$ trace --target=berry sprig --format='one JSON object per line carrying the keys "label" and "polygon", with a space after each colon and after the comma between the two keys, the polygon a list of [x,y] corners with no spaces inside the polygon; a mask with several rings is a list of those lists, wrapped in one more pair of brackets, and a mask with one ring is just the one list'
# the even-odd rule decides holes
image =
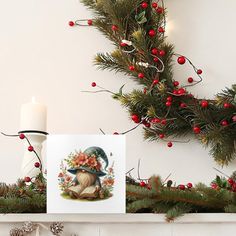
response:
{"label": "berry sprig", "polygon": [[[39,161],[34,163],[34,167],[39,169],[41,174],[43,174],[42,166],[42,162],[38,154],[35,150],[27,136],[23,133],[20,133],[15,135],[11,135],[1,132],[2,135],[9,137],[19,137],[19,139],[24,140],[26,140],[28,144],[28,150],[29,152],[33,152],[36,156],[38,160]],[[28,176],[27,175],[24,179],[24,181],[28,183],[32,181],[32,180],[33,179]]]}

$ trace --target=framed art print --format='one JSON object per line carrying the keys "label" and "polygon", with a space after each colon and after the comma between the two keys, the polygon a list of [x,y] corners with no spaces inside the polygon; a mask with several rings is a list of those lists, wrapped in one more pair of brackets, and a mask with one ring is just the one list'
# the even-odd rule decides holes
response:
{"label": "framed art print", "polygon": [[47,200],[47,213],[125,213],[125,137],[116,135],[49,135],[47,143],[47,169],[48,177]]}

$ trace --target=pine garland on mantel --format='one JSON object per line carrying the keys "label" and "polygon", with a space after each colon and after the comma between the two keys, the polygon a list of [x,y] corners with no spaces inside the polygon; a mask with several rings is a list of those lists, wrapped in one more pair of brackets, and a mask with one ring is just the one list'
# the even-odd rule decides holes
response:
{"label": "pine garland on mantel", "polygon": [[231,177],[227,178],[218,176],[213,180],[210,188],[204,184],[200,183],[194,186],[192,183],[174,185],[172,180],[163,181],[159,176],[154,176],[147,180],[138,181],[129,176],[126,177],[126,193],[127,213],[162,213],[166,214],[166,219],[168,222],[172,221],[186,213],[236,213],[236,172],[234,172]]}
{"label": "pine garland on mantel", "polygon": [[[127,94],[122,93],[123,86],[118,93],[111,92],[116,99],[129,111],[130,117],[137,125],[144,125],[144,137],[148,140],[160,140],[165,142],[170,149],[175,142],[188,142],[188,140],[182,140],[190,133],[194,134],[197,139],[205,146],[210,147],[210,151],[215,161],[221,165],[226,165],[235,158],[236,148],[235,142],[236,138],[236,85],[226,89],[222,92],[216,95],[215,100],[195,98],[187,89],[202,82],[202,75],[203,71],[194,65],[186,56],[174,53],[174,45],[166,42],[165,32],[166,22],[166,11],[163,0],[154,1],[148,0],[82,0],[83,4],[95,13],[95,18],[87,21],[83,20],[72,21],[68,22],[70,26],[93,25],[107,37],[114,44],[115,48],[113,52],[109,53],[98,53],[95,59],[95,63],[100,69],[121,72],[128,76],[142,86]],[[180,66],[187,63],[193,68],[193,75],[187,75],[186,83],[182,84],[174,79],[173,72],[173,64],[175,59]],[[95,92],[109,91],[99,86],[99,90]],[[95,82],[91,86],[96,87]]]}

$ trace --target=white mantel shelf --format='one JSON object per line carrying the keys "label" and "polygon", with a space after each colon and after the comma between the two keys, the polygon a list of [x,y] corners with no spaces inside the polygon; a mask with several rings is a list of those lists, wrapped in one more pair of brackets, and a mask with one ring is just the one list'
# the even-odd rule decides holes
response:
{"label": "white mantel shelf", "polygon": [[[29,221],[40,222],[51,222],[56,221],[76,223],[100,223],[104,224],[109,223],[166,223],[164,214],[5,214],[7,215],[0,214],[0,223],[19,222]],[[236,223],[236,214],[228,214],[224,213],[214,214],[203,213],[201,214],[187,214],[173,222],[176,224],[213,223]]]}

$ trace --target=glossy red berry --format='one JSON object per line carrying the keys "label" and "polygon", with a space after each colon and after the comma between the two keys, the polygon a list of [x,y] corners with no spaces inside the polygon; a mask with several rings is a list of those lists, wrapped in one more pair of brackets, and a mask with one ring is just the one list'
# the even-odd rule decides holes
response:
{"label": "glossy red berry", "polygon": [[182,65],[185,64],[186,60],[184,56],[180,56],[179,58],[178,56],[177,62]]}
{"label": "glossy red berry", "polygon": [[181,190],[185,190],[185,185],[181,184],[177,187]]}
{"label": "glossy red berry", "polygon": [[155,62],[159,62],[159,58],[158,57],[154,57],[153,60]]}
{"label": "glossy red berry", "polygon": [[153,48],[151,51],[151,52],[153,55],[157,55],[158,53],[158,49],[157,48]]}
{"label": "glossy red berry", "polygon": [[167,101],[171,101],[169,102],[173,101],[173,98],[170,96],[168,96],[167,99]]}
{"label": "glossy red berry", "polygon": [[167,145],[170,149],[173,145],[173,143],[172,142],[168,142]]}
{"label": "glossy red berry", "polygon": [[204,108],[208,107],[209,104],[208,101],[204,100],[202,101],[201,102],[201,107]]}
{"label": "glossy red berry", "polygon": [[34,151],[34,147],[30,145],[28,148],[29,153],[30,152],[33,152]]}
{"label": "glossy red berry", "polygon": [[228,121],[224,120],[221,122],[222,127],[223,125],[224,127],[229,125]]}
{"label": "glossy red berry", "polygon": [[118,132],[114,132],[113,135],[119,135],[119,133]]}
{"label": "glossy red berry", "polygon": [[179,86],[179,82],[178,81],[174,81],[173,84],[175,87]]}
{"label": "glossy red berry", "polygon": [[159,5],[155,2],[153,2],[152,5],[153,8],[157,8],[158,6]]}
{"label": "glossy red berry", "polygon": [[93,22],[90,18],[87,22],[87,23],[90,27],[93,23]]}
{"label": "glossy red berry", "polygon": [[26,138],[25,137],[25,136],[22,132],[20,135],[19,133],[19,138],[22,139]]}
{"label": "glossy red berry", "polygon": [[198,69],[197,72],[198,75],[202,74],[202,70],[200,69]]}
{"label": "glossy red berry", "polygon": [[155,79],[154,81],[153,79],[153,85],[155,85],[159,83],[159,80]]}
{"label": "glossy red berry", "polygon": [[27,182],[31,182],[31,178],[27,176],[27,177],[24,178],[24,181]]}
{"label": "glossy red berry", "polygon": [[193,81],[194,81],[192,77],[189,77],[188,80],[189,83],[193,83]]}
{"label": "glossy red berry", "polygon": [[34,166],[37,168],[41,167],[40,166],[40,163],[39,162],[35,162]]}
{"label": "glossy red berry", "polygon": [[143,181],[141,181],[140,184],[141,187],[145,187],[146,185],[147,184]]}
{"label": "glossy red berry", "polygon": [[160,123],[162,121],[158,118],[154,118],[150,121],[153,123]]}
{"label": "glossy red berry", "polygon": [[159,27],[158,30],[159,33],[164,33],[165,31],[166,30],[162,27]]}
{"label": "glossy red berry", "polygon": [[190,189],[194,186],[193,185],[192,183],[188,183],[187,186],[188,189]]}
{"label": "glossy red berry", "polygon": [[224,108],[230,108],[231,106],[231,104],[229,103],[224,103],[223,107],[224,105]]}
{"label": "glossy red berry", "polygon": [[187,91],[183,88],[179,88],[177,91],[179,95],[184,95],[186,92]]}
{"label": "glossy red berry", "polygon": [[163,134],[159,134],[159,138],[162,139],[166,136]]}
{"label": "glossy red berry", "polygon": [[180,103],[180,107],[182,108],[186,108],[188,106],[184,103]]}
{"label": "glossy red berry", "polygon": [[164,9],[162,7],[158,7],[156,10],[156,12],[160,14],[164,13]]}
{"label": "glossy red berry", "polygon": [[144,79],[144,74],[143,73],[139,73],[138,76],[138,78],[142,79],[143,77]]}
{"label": "glossy red berry", "polygon": [[218,187],[219,186],[215,183],[212,183],[211,186],[212,189],[217,189]]}
{"label": "glossy red berry", "polygon": [[149,30],[148,34],[150,37],[154,37],[156,35],[156,31],[152,29],[150,30]]}
{"label": "glossy red berry", "polygon": [[142,8],[145,9],[148,7],[148,3],[146,2],[142,2],[141,5]]}
{"label": "glossy red berry", "polygon": [[113,30],[111,31],[117,31],[118,30],[118,26],[116,25],[112,25],[111,29]]}
{"label": "glossy red berry", "polygon": [[128,45],[126,43],[122,42],[120,44],[121,47],[126,47]]}
{"label": "glossy red berry", "polygon": [[164,55],[165,57],[165,53],[166,54],[164,50],[160,50],[159,55],[163,57]]}
{"label": "glossy red berry", "polygon": [[232,185],[235,183],[233,179],[231,178],[229,178],[228,181],[229,184]]}
{"label": "glossy red berry", "polygon": [[199,134],[201,132],[201,128],[197,126],[195,126],[193,127],[193,131],[195,134]]}
{"label": "glossy red berry", "polygon": [[168,101],[165,103],[167,107],[170,107],[172,104],[172,102],[170,101]]}
{"label": "glossy red berry", "polygon": [[145,124],[145,127],[150,128],[151,126],[152,125],[148,122],[145,122],[144,126]]}
{"label": "glossy red berry", "polygon": [[91,85],[92,87],[96,87],[96,82],[92,82]]}
{"label": "glossy red berry", "polygon": [[75,24],[73,21],[69,21],[68,25],[69,23],[69,26],[73,27]]}
{"label": "glossy red berry", "polygon": [[139,116],[135,114],[134,113],[131,117],[131,118],[135,123],[139,123],[140,121]]}
{"label": "glossy red berry", "polygon": [[136,70],[135,69],[135,68],[132,64],[130,67],[129,65],[129,70],[132,71]]}

